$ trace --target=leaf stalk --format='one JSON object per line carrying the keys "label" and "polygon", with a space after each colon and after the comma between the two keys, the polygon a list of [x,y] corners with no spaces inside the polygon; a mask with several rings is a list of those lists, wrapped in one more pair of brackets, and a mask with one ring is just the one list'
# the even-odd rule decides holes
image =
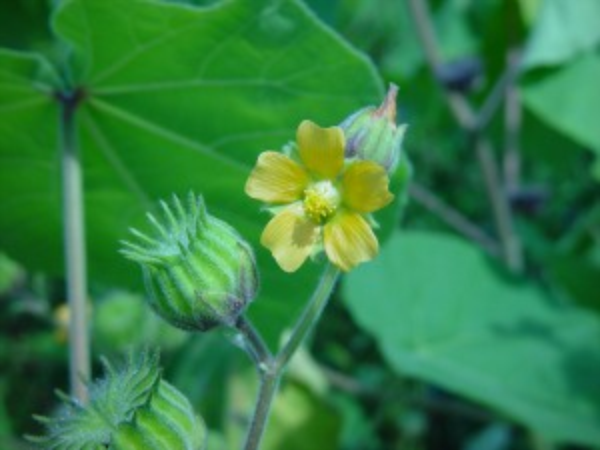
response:
{"label": "leaf stalk", "polygon": [[91,372],[89,334],[87,320],[87,279],[82,170],[76,127],[75,114],[77,108],[84,96],[83,91],[78,89],[67,93],[58,93],[57,98],[61,106],[60,125],[60,135],[62,178],[63,221],[67,295],[69,310],[69,367],[71,394],[84,404],[88,400],[88,394],[86,384],[90,378]]}

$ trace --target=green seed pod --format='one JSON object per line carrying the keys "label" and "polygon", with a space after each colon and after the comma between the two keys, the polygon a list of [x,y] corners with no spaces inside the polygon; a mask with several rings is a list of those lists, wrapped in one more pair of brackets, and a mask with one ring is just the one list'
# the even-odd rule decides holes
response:
{"label": "green seed pod", "polygon": [[154,448],[192,450],[204,448],[205,430],[203,425],[199,426],[199,418],[189,413],[190,407],[188,401],[180,392],[167,382],[162,381],[147,405],[137,410],[135,416],[132,421],[122,424],[115,432],[110,448],[114,450],[144,450]]}
{"label": "green seed pod", "polygon": [[165,222],[161,223],[149,213],[148,218],[157,230],[157,238],[151,238],[135,230],[131,230],[137,239],[137,243],[124,242],[123,254],[141,265],[152,308],[169,323],[181,329],[205,331],[217,325],[231,325],[255,297],[258,287],[258,275],[254,254],[249,244],[228,224],[208,214],[202,198],[190,193],[187,212],[177,197],[173,198],[172,207],[161,201]]}
{"label": "green seed pod", "polygon": [[396,98],[398,89],[395,85],[391,85],[383,102],[378,108],[371,106],[361,109],[344,120],[340,125],[344,132],[346,139],[346,145],[345,154],[346,158],[355,158],[373,161],[383,166],[389,174],[394,172],[399,162],[403,139],[406,129],[406,125],[396,126]]}
{"label": "green seed pod", "polygon": [[105,378],[97,381],[90,386],[90,403],[85,406],[63,394],[64,403],[53,418],[37,418],[48,427],[48,436],[28,438],[46,450],[97,449],[120,450],[144,450],[148,449],[167,450],[177,449],[188,450],[202,450],[206,448],[206,428],[202,419],[195,414],[188,400],[174,387],[162,379],[156,354],[142,353],[136,357],[131,357],[123,367],[115,369],[108,362],[104,361],[107,374]]}

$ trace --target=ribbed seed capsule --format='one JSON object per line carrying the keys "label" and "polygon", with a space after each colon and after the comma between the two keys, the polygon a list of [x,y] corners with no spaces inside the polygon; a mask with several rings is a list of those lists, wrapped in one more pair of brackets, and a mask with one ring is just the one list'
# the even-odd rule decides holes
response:
{"label": "ribbed seed capsule", "polygon": [[175,195],[171,206],[161,201],[164,219],[162,223],[149,213],[148,218],[156,230],[157,237],[153,238],[132,229],[137,243],[123,242],[122,254],[141,265],[152,308],[161,316],[173,325],[182,329],[205,331],[217,325],[232,324],[256,294],[258,287],[258,275],[253,251],[247,242],[228,224],[208,214],[202,198],[189,193],[187,211]]}
{"label": "ribbed seed capsule", "polygon": [[160,448],[169,449],[194,450],[203,448],[205,438],[204,427],[199,425],[199,419],[193,415],[188,414],[191,407],[185,397],[171,385],[162,380],[148,405],[137,410],[133,420],[118,427],[113,437],[110,449],[115,450],[143,450]]}

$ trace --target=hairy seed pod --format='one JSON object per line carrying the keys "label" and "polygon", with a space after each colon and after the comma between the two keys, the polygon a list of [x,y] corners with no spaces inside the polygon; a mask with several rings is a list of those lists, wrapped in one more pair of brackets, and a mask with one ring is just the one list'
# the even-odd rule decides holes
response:
{"label": "hairy seed pod", "polygon": [[189,404],[187,400],[180,392],[167,382],[161,381],[156,391],[147,405],[137,410],[133,420],[118,427],[112,439],[111,450],[146,450],[150,448],[157,448],[191,450],[203,448],[205,435],[203,426],[199,426],[199,419],[190,412]]}
{"label": "hairy seed pod", "polygon": [[206,428],[202,419],[194,413],[193,409],[187,398],[171,385],[161,378],[157,354],[149,354],[144,352],[132,357],[120,367],[114,368],[105,360],[106,376],[90,385],[90,402],[85,406],[63,394],[64,403],[53,418],[38,418],[39,421],[45,423],[48,430],[47,436],[28,438],[47,450],[96,449],[121,450],[145,450],[149,449],[166,450],[180,449],[185,450],[204,450],[206,446]]}
{"label": "hairy seed pod", "polygon": [[228,224],[208,214],[202,198],[190,193],[186,210],[177,197],[173,197],[172,205],[161,202],[164,218],[162,223],[149,213],[149,219],[156,229],[156,237],[149,237],[136,230],[131,230],[137,242],[123,242],[122,254],[141,265],[152,308],[167,321],[176,327],[188,330],[204,331],[219,325],[231,325],[255,297],[258,287],[258,274],[254,254],[249,244]]}

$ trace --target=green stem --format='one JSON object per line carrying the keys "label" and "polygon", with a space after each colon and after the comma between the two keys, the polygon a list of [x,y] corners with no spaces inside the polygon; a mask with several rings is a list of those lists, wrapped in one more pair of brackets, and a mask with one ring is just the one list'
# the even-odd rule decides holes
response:
{"label": "green stem", "polygon": [[310,301],[304,310],[300,318],[294,327],[288,340],[280,351],[276,357],[275,366],[277,371],[282,371],[298,348],[318,321],[324,309],[327,304],[340,273],[339,269],[332,264],[328,262],[319,284]]}
{"label": "green stem", "polygon": [[289,339],[274,358],[256,331],[246,319],[242,317],[235,325],[246,338],[249,344],[247,350],[257,367],[260,375],[260,385],[257,400],[243,450],[258,450],[280,381],[286,366],[296,351],[317,323],[324,309],[327,304],[340,273],[338,269],[329,262],[313,295],[293,329]]}
{"label": "green stem", "polygon": [[87,293],[85,236],[83,198],[83,189],[81,165],[76,130],[74,113],[82,97],[82,91],[59,94],[58,98],[61,104],[60,133],[62,152],[62,174],[64,238],[66,272],[67,294],[69,309],[69,365],[71,389],[71,394],[83,402],[87,401],[88,395],[85,383],[90,379],[90,357],[86,301]]}
{"label": "green stem", "polygon": [[278,388],[282,373],[273,373],[269,371],[263,373],[260,381],[260,385],[257,400],[244,447],[244,450],[258,450],[268,419],[275,396]]}
{"label": "green stem", "polygon": [[240,332],[244,339],[244,349],[248,354],[255,364],[260,374],[265,371],[273,361],[273,357],[268,347],[260,334],[249,320],[243,314],[237,320],[234,327]]}

